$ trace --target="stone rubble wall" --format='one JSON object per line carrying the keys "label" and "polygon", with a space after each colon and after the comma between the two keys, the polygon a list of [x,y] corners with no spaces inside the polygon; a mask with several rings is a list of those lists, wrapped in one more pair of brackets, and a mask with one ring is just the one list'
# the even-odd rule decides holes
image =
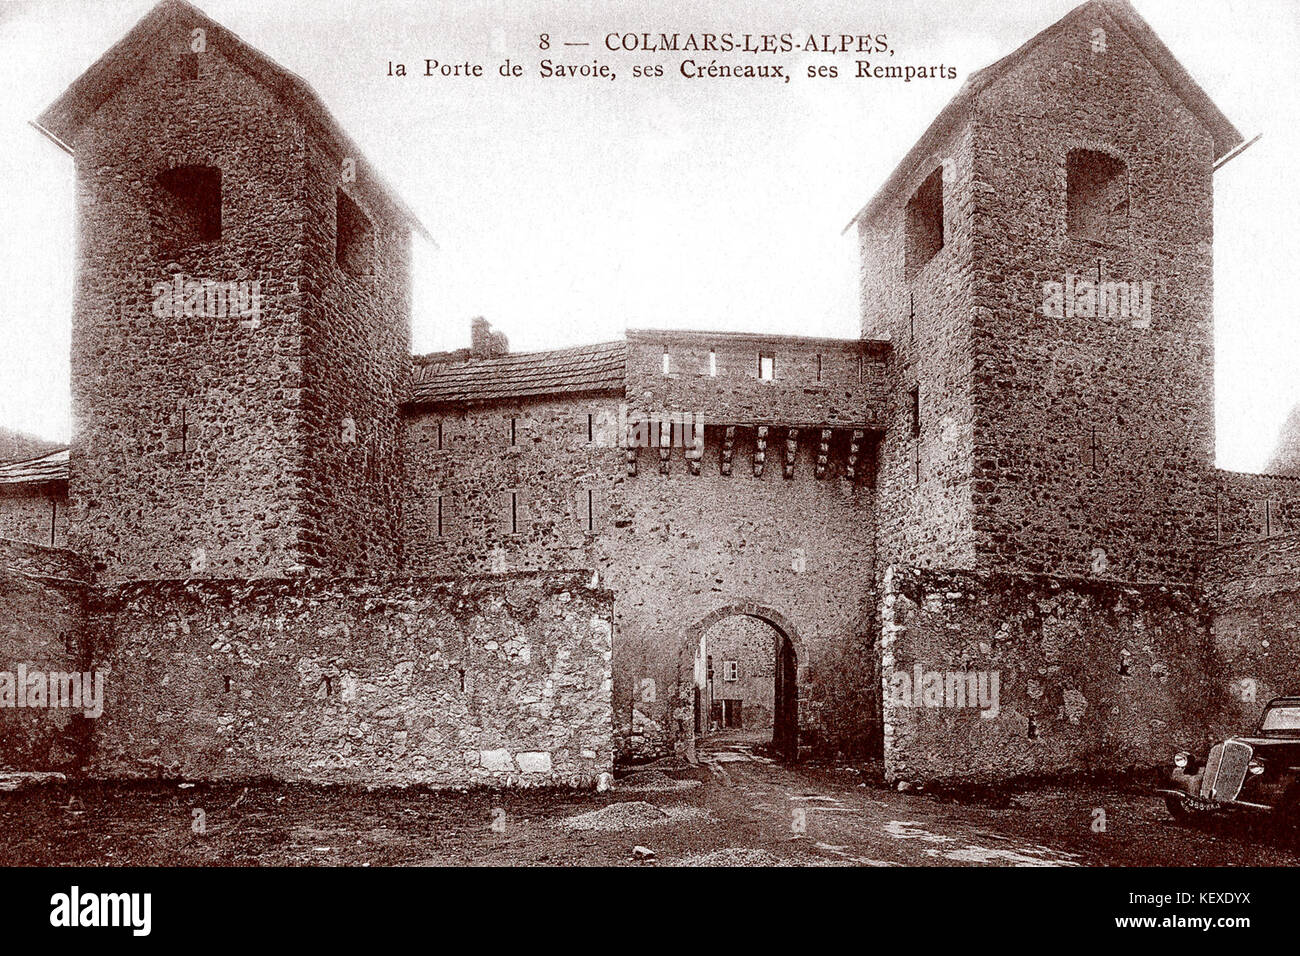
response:
{"label": "stone rubble wall", "polygon": [[106,671],[103,714],[93,721],[66,710],[0,709],[0,767],[81,772],[102,778],[276,779],[380,785],[520,785],[594,786],[613,766],[611,714],[612,594],[590,588],[591,572],[527,574],[455,579],[385,577],[159,581],[92,587],[86,567],[71,553],[0,541],[0,669]]}
{"label": "stone rubble wall", "polygon": [[1233,712],[1227,731],[1240,734],[1252,728],[1266,702],[1276,696],[1300,694],[1300,606],[1300,534],[1292,534],[1220,547],[1207,556],[1200,579],[1214,614],[1212,634],[1216,656],[1225,663],[1224,688]]}
{"label": "stone rubble wall", "polygon": [[[991,781],[1071,772],[1115,772],[1161,766],[1179,749],[1196,749],[1229,721],[1231,710],[1225,691],[1228,668],[1210,644],[1210,610],[1192,588],[983,572],[934,571],[894,566],[885,571],[882,601],[882,673],[887,779]],[[924,671],[998,674],[998,715],[985,718],[978,707],[926,706],[924,695],[907,707],[890,692],[894,673],[914,674],[919,663]]]}
{"label": "stone rubble wall", "polygon": [[[0,672],[15,676],[23,664],[29,673],[80,672],[86,668],[89,642],[86,628],[89,566],[72,552],[0,539]],[[70,708],[32,709],[0,706],[0,767],[39,771],[66,771],[86,760],[90,723],[81,712]]]}
{"label": "stone rubble wall", "polygon": [[68,499],[66,485],[51,484],[22,485],[0,489],[0,538],[51,548],[66,548],[68,529]]}

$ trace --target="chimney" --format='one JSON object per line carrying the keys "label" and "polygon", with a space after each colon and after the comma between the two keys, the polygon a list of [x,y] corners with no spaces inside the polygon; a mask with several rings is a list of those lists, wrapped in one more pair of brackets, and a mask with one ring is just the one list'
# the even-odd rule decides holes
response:
{"label": "chimney", "polygon": [[476,359],[483,359],[499,357],[509,352],[508,340],[504,334],[492,328],[491,324],[484,317],[477,317],[472,320],[471,329],[471,356]]}

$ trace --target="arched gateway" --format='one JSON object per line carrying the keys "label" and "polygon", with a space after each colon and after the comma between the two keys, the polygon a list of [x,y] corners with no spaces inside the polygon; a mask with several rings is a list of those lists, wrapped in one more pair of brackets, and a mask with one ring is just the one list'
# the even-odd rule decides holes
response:
{"label": "arched gateway", "polygon": [[711,657],[705,647],[705,638],[712,627],[730,617],[743,616],[758,620],[769,626],[774,638],[772,669],[773,688],[772,707],[772,748],[782,759],[793,761],[800,757],[800,698],[807,667],[806,649],[794,625],[780,612],[766,605],[751,601],[734,603],[718,608],[687,628],[680,645],[677,671],[679,684],[678,737],[689,759],[695,760],[696,740],[710,730],[709,695],[712,682]]}

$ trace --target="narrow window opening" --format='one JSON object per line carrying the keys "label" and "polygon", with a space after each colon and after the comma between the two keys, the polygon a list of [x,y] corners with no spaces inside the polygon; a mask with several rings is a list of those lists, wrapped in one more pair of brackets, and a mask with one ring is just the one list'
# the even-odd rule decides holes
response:
{"label": "narrow window opening", "polygon": [[52,548],[55,544],[55,540],[57,520],[57,501],[52,501],[50,540]]}
{"label": "narrow window opening", "polygon": [[514,447],[517,443],[517,419],[513,416],[510,420],[510,445]]}
{"label": "narrow window opening", "polygon": [[368,216],[357,203],[340,188],[336,190],[336,263],[347,273],[357,277],[373,274],[375,262],[375,245],[374,228]]}
{"label": "narrow window opening", "polygon": [[943,171],[940,166],[922,183],[907,204],[905,211],[905,277],[908,282],[944,247]]}
{"label": "narrow window opening", "polygon": [[1073,236],[1096,241],[1113,242],[1121,239],[1127,228],[1129,206],[1126,164],[1122,160],[1100,151],[1076,148],[1067,154],[1066,165],[1067,183],[1066,212],[1067,232]]}
{"label": "narrow window opening", "polygon": [[590,488],[587,492],[587,529],[589,532],[594,531],[594,493]]}
{"label": "narrow window opening", "polygon": [[518,499],[517,492],[511,491],[511,514],[510,518],[511,524],[511,533],[515,535],[518,531]]}
{"label": "narrow window opening", "polygon": [[228,676],[224,676],[223,680],[224,682],[224,693],[231,693],[232,683],[232,678]]}
{"label": "narrow window opening", "polygon": [[919,384],[912,387],[909,391],[910,419],[910,430],[913,438],[918,438],[921,433],[921,422],[919,392]]}
{"label": "narrow window opening", "polygon": [[670,373],[670,359],[669,354],[666,350],[662,356],[662,374],[667,377]]}
{"label": "narrow window opening", "polygon": [[444,431],[443,422],[439,419],[437,433],[437,448],[442,451],[444,447]]}
{"label": "narrow window opening", "polygon": [[760,352],[758,358],[758,376],[760,380],[769,381],[774,380],[775,374],[775,357],[774,353],[768,352]]}
{"label": "narrow window opening", "polygon": [[709,356],[709,375],[712,377],[716,377],[717,373],[717,364],[716,351],[710,349]]}
{"label": "narrow window opening", "polygon": [[437,499],[437,537],[444,537],[444,497],[440,494]]}
{"label": "narrow window opening", "polygon": [[587,442],[590,443],[594,440],[594,413],[587,413]]}
{"label": "narrow window opening", "polygon": [[816,379],[819,383],[822,379],[822,354],[818,353],[816,356]]}
{"label": "narrow window opening", "polygon": [[857,380],[860,384],[864,378],[864,360],[862,356],[858,356],[857,361]]}
{"label": "narrow window opening", "polygon": [[155,177],[151,215],[151,227],[154,240],[159,247],[168,251],[177,251],[200,243],[219,240],[221,236],[222,179],[220,169],[204,166],[182,166],[163,171]]}

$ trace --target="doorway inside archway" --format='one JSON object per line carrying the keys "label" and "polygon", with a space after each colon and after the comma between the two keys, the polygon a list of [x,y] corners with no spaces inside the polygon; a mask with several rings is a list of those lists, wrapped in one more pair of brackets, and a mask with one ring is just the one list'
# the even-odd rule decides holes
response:
{"label": "doorway inside archway", "polygon": [[798,656],[794,641],[780,627],[763,617],[740,611],[714,616],[702,623],[690,663],[689,697],[693,719],[688,730],[693,732],[690,750],[699,742],[747,744],[767,748],[780,759],[797,760],[799,745],[798,710]]}

